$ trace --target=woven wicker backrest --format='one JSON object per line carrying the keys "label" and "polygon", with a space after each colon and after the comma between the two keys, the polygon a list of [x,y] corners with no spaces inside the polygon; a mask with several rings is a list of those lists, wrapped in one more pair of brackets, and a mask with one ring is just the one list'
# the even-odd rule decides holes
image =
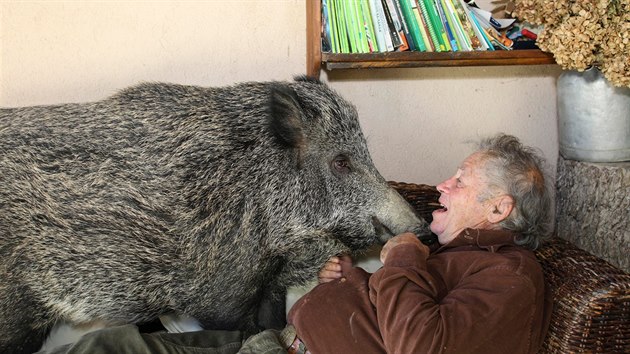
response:
{"label": "woven wicker backrest", "polygon": [[554,300],[554,307],[548,335],[543,347],[542,353],[574,353],[578,352],[599,353],[630,353],[630,275],[599,258],[558,237],[546,241],[535,253],[542,265],[547,283],[551,288]]}
{"label": "woven wicker backrest", "polygon": [[[554,308],[548,333],[540,353],[630,353],[630,275],[603,260],[580,249],[569,242],[557,237],[553,237],[543,243],[535,253],[543,268],[545,279],[553,297]],[[434,186],[399,182],[389,182],[427,221],[431,222],[431,213],[437,206],[438,193]]]}

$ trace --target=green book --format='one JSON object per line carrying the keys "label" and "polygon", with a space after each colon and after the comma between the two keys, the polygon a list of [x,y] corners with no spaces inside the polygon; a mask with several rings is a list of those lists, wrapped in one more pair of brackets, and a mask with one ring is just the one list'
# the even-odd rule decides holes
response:
{"label": "green book", "polygon": [[429,35],[436,51],[438,52],[443,50],[440,47],[440,43],[438,40],[438,38],[426,5],[423,0],[418,0],[418,5],[420,9],[420,13],[423,17],[425,23],[428,29]]}
{"label": "green book", "polygon": [[362,5],[359,1],[352,1],[355,13],[356,22],[357,30],[357,42],[359,49],[359,53],[368,53],[370,52],[364,16]]}
{"label": "green book", "polygon": [[358,53],[357,34],[356,27],[356,23],[353,6],[351,1],[340,0],[343,4],[343,11],[345,22],[346,31],[348,35],[349,43],[349,47],[350,53]]}
{"label": "green book", "polygon": [[364,16],[365,25],[366,29],[366,35],[368,42],[370,52],[379,52],[380,48],[378,45],[376,38],[376,34],[370,11],[370,6],[369,8],[368,0],[362,0],[361,5]]}
{"label": "green book", "polygon": [[323,21],[328,29],[327,33],[329,37],[330,45],[330,51],[333,53],[339,53],[338,45],[336,25],[335,23],[336,21],[334,13],[334,0],[322,0],[322,14],[325,18],[325,22]]}
{"label": "green book", "polygon": [[402,14],[405,20],[409,27],[409,31],[411,35],[414,44],[417,50],[422,51],[426,51],[426,47],[421,34],[419,26],[411,7],[410,0],[399,0],[400,5]]}
{"label": "green book", "polygon": [[334,0],[335,2],[336,17],[337,21],[336,22],[339,41],[340,53],[350,53],[349,43],[349,39],[346,26],[345,19],[344,9],[343,2],[346,0]]}
{"label": "green book", "polygon": [[463,14],[463,10],[460,11],[460,8],[458,7],[460,4],[458,0],[450,1],[452,0],[447,0],[447,4],[452,10],[452,14],[454,19],[457,24],[458,31],[459,31],[460,39],[468,52],[474,49],[471,40],[469,36],[469,29],[466,27],[470,24],[466,22],[468,21]]}
{"label": "green book", "polygon": [[422,16],[421,9],[418,5],[416,0],[411,0],[413,1],[412,6],[412,11],[413,11],[417,21],[427,51],[431,52],[435,51],[435,46],[432,41],[429,32],[428,25],[427,27],[425,21]]}
{"label": "green book", "polygon": [[447,17],[448,22],[451,27],[454,36],[458,46],[459,50],[468,50],[468,46],[463,36],[463,29],[457,18],[457,15],[454,8],[449,0],[441,0],[444,8],[445,8],[445,14]]}
{"label": "green book", "polygon": [[344,1],[346,8],[346,19],[351,41],[351,53],[363,53],[367,52],[367,41],[365,38],[365,30],[362,25],[362,15],[360,12],[360,7],[357,0],[353,0],[349,1]]}
{"label": "green book", "polygon": [[440,17],[438,13],[433,0],[423,0],[428,13],[431,24],[435,32],[438,42],[435,43],[436,47],[436,51],[447,51],[450,46],[446,46],[445,36],[446,36],[444,28]]}

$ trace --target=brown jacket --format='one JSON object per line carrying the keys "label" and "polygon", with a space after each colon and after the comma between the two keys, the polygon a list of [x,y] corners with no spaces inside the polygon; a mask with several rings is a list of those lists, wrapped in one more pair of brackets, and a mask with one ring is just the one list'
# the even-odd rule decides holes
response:
{"label": "brown jacket", "polygon": [[541,268],[532,252],[513,244],[514,234],[508,232],[467,229],[455,239],[430,254],[428,248],[421,250],[412,245],[403,244],[391,249],[385,265],[371,276],[360,268],[344,270],[345,279],[319,285],[297,302],[289,312],[289,322],[294,324],[300,337],[313,354],[344,353],[510,353],[537,353],[548,327],[551,299],[545,298],[545,287]]}

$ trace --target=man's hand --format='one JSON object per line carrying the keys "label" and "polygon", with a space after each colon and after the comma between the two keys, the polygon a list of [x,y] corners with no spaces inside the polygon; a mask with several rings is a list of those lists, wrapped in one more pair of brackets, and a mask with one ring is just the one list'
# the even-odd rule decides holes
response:
{"label": "man's hand", "polygon": [[351,268],[352,264],[352,260],[350,256],[346,255],[340,256],[334,256],[329,259],[325,264],[323,268],[319,271],[318,275],[319,283],[326,283],[343,277],[342,266],[342,262],[347,263]]}
{"label": "man's hand", "polygon": [[399,245],[404,244],[412,244],[416,245],[420,250],[427,246],[422,244],[418,237],[412,233],[404,233],[394,237],[387,241],[387,242],[383,247],[380,254],[380,261],[384,264],[388,254],[391,249]]}

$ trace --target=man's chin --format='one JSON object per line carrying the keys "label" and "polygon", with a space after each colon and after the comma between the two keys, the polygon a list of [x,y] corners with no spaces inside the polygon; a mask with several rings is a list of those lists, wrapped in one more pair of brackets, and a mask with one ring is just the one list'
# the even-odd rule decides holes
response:
{"label": "man's chin", "polygon": [[434,222],[432,222],[429,227],[432,233],[439,236],[444,230],[440,228],[439,227],[436,223],[435,225]]}

